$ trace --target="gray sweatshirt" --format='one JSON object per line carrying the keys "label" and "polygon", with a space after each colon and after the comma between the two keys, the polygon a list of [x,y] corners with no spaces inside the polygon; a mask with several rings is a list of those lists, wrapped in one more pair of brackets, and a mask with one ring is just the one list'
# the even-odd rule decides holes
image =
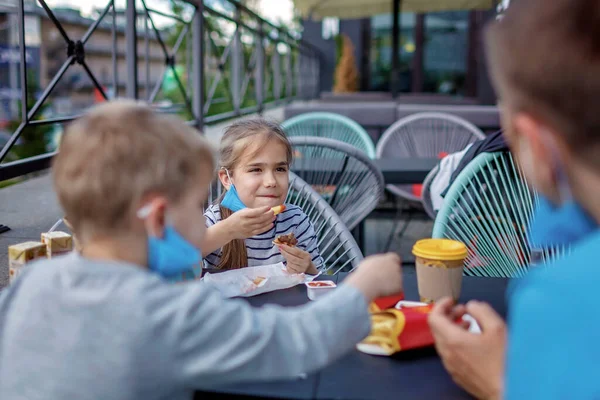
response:
{"label": "gray sweatshirt", "polygon": [[12,285],[0,292],[0,399],[20,400],[57,399],[190,399],[194,389],[206,389],[229,383],[294,377],[321,368],[348,351],[370,331],[370,320],[364,295],[352,287],[342,285],[326,298],[298,308],[269,307],[253,308],[241,300],[227,300],[200,282],[177,284],[169,283],[144,269],[129,264],[92,261],[72,253],[67,256],[31,264]]}

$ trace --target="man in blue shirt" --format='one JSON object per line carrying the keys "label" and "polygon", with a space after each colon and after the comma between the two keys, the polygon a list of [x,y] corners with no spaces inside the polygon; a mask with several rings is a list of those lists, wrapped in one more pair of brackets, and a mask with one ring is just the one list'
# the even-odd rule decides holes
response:
{"label": "man in blue shirt", "polygon": [[[600,59],[600,3],[596,0],[521,0],[510,6],[503,19],[491,25],[485,35],[491,73],[502,107],[502,122],[507,143],[518,160],[528,181],[541,195],[530,228],[532,246],[564,246],[570,249],[567,256],[531,273],[520,281],[513,282],[509,295],[509,330],[491,307],[478,301],[456,306],[448,299],[438,302],[429,320],[436,339],[436,346],[444,364],[456,382],[478,398],[491,399],[600,399],[600,381],[597,377],[600,349],[596,342],[600,329],[600,316],[595,310],[600,280],[600,266],[597,261],[600,250]],[[451,321],[465,312],[472,314],[484,330],[480,336],[471,334]]]}

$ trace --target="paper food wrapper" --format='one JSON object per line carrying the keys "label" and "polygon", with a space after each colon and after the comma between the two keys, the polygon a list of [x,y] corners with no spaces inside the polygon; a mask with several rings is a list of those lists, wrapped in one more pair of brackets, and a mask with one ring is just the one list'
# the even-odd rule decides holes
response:
{"label": "paper food wrapper", "polygon": [[28,263],[40,258],[45,258],[47,253],[46,245],[40,242],[31,241],[14,245],[8,247],[9,267],[15,267],[13,268],[21,267]]}
{"label": "paper food wrapper", "polygon": [[311,276],[304,274],[289,274],[282,262],[277,264],[237,269],[214,274],[208,273],[201,279],[207,284],[212,286],[221,292],[224,297],[248,297],[268,292],[289,288],[303,283],[312,281],[316,276]]}
{"label": "paper food wrapper", "polygon": [[46,245],[48,259],[54,256],[61,255],[73,251],[73,239],[71,235],[65,232],[57,231],[52,232],[41,233],[41,242]]}

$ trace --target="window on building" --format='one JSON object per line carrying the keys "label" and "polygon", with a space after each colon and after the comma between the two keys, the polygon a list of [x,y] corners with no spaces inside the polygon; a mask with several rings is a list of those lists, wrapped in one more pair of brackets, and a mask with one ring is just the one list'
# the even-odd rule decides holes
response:
{"label": "window on building", "polygon": [[469,11],[458,11],[455,12],[426,13],[424,26],[423,61],[424,77],[423,92],[464,95],[467,70],[467,63],[469,43],[468,44]]}
{"label": "window on building", "polygon": [[[390,77],[392,65],[392,27],[393,23],[391,14],[384,14],[371,17],[370,52],[370,78],[369,82],[370,90],[377,91],[390,91]],[[415,50],[414,34],[416,19],[415,13],[402,13],[400,20],[400,29],[401,33],[400,42],[400,92],[408,92],[411,88],[411,69],[412,61]]]}
{"label": "window on building", "polygon": [[[400,92],[410,92],[414,91],[462,95],[465,91],[469,45],[469,11],[446,12],[428,13],[421,20],[415,13],[402,13],[400,20]],[[392,21],[391,14],[383,14],[371,18],[370,31],[369,78],[369,89],[375,91],[390,91],[390,80],[392,64]]]}
{"label": "window on building", "polygon": [[322,25],[322,38],[328,40],[326,39],[331,39],[338,35],[339,31],[339,18],[323,18]]}

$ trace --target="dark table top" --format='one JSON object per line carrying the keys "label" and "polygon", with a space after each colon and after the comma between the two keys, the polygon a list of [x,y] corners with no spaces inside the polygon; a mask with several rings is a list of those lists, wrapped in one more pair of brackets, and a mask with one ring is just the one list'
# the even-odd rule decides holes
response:
{"label": "dark table top", "polygon": [[433,158],[431,159],[418,158],[408,159],[399,159],[385,158],[383,159],[376,159],[372,161],[378,166],[382,173],[386,184],[418,184],[423,182],[430,171],[436,166],[440,159]]}
{"label": "dark table top", "polygon": [[[367,355],[354,350],[344,357],[319,372],[302,379],[290,381],[233,385],[219,389],[219,395],[226,399],[241,395],[245,396],[308,399],[383,399],[396,398],[421,400],[434,399],[467,399],[472,398],[454,383],[444,369],[440,359],[433,348],[427,348],[402,352],[393,357],[379,357]],[[504,296],[508,280],[499,278],[486,278],[464,277],[460,302],[477,299],[489,302],[502,316],[507,315]],[[304,285],[289,289],[265,294],[246,299],[254,306],[260,307],[265,304],[279,304],[285,306],[295,306],[308,302]],[[406,299],[418,300],[416,277],[413,270],[407,270],[404,280]],[[201,398],[203,394],[199,391],[196,398]],[[340,274],[338,280],[342,280],[344,276]],[[211,392],[211,396],[218,395]]]}

